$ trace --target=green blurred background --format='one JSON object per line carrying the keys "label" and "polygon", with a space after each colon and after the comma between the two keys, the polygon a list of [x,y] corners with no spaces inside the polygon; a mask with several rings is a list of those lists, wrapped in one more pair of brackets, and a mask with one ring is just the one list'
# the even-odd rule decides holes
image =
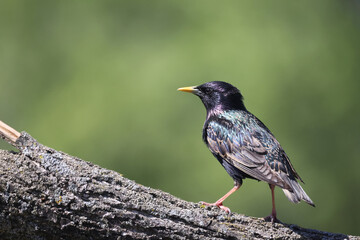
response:
{"label": "green blurred background", "polygon": [[[0,119],[18,130],[25,130],[42,143],[121,173],[141,184],[162,190],[189,201],[215,201],[232,187],[233,182],[201,141],[201,132],[205,114],[204,106],[195,96],[178,92],[176,88],[216,80],[227,81],[238,87],[244,94],[247,108],[264,122],[277,137],[305,182],[304,188],[316,205],[315,209],[304,203],[294,205],[277,189],[277,205],[279,218],[285,222],[322,230],[360,235],[359,161],[360,137],[359,121],[360,117],[360,1],[194,1],[190,0],[174,1],[23,1],[0,1]],[[271,196],[267,184],[246,179],[242,188],[224,203],[235,212],[258,217],[267,216],[271,210]],[[2,140],[0,148],[11,149]]]}

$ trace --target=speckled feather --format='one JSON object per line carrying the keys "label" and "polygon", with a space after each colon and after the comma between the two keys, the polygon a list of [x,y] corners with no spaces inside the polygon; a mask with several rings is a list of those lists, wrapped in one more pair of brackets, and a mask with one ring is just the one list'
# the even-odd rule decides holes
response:
{"label": "speckled feather", "polygon": [[[212,153],[219,159],[219,157],[234,166],[246,174],[238,174],[243,178],[250,177],[267,182],[286,189],[292,189],[284,178],[295,179],[301,179],[292,166],[287,156],[279,143],[268,129],[253,115],[246,111],[233,111],[229,110],[209,118],[204,127],[203,138]],[[241,182],[238,176],[231,176],[237,181]],[[233,175],[231,171],[229,174]]]}

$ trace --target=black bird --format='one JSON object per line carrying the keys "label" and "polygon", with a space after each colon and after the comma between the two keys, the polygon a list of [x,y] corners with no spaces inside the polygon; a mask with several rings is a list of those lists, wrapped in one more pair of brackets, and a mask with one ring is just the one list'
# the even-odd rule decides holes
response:
{"label": "black bird", "polygon": [[272,214],[264,219],[277,222],[274,195],[274,190],[275,186],[282,188],[285,194],[291,202],[298,203],[301,199],[313,206],[315,205],[296,180],[303,182],[295,170],[285,152],[268,128],[255,116],[246,109],[243,102],[243,97],[238,89],[228,83],[219,81],[213,81],[198,86],[179,88],[178,90],[195,94],[200,98],[205,106],[207,113],[202,136],[203,140],[210,150],[227,172],[234,180],[234,187],[226,194],[213,204],[201,202],[206,205],[215,205],[230,213],[230,208],[223,206],[223,201],[241,186],[243,179],[248,178],[264,181],[268,183],[270,187],[272,196]]}

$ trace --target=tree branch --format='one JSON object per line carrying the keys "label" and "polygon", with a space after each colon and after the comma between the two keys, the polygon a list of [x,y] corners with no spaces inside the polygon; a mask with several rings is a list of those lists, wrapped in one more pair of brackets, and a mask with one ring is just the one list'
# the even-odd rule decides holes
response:
{"label": "tree branch", "polygon": [[19,134],[13,129],[1,122],[0,135],[19,150],[18,154],[0,149],[0,239],[162,239],[288,239],[360,239],[356,237],[302,228],[295,225],[291,225],[265,222],[261,219],[246,216],[234,213],[228,215],[215,207],[202,207],[198,204],[184,201],[164,192],[140,185],[121,176],[120,174],[47,147],[39,143],[25,132]]}

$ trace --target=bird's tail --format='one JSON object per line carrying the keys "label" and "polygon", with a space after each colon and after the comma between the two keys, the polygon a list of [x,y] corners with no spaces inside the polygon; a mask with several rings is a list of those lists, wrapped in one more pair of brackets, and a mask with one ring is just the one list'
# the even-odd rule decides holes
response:
{"label": "bird's tail", "polygon": [[303,200],[310,205],[314,207],[315,207],[314,203],[313,202],[300,185],[295,179],[289,179],[288,185],[289,184],[292,190],[284,189],[283,188],[284,193],[291,202],[297,203]]}

